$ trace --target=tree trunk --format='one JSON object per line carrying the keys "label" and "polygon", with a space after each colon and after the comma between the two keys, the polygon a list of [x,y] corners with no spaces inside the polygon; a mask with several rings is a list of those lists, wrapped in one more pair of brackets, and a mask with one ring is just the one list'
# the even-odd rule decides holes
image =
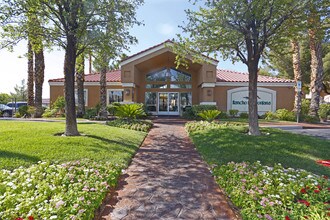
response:
{"label": "tree trunk", "polygon": [[293,69],[294,75],[294,79],[296,83],[295,90],[295,98],[294,107],[293,111],[296,112],[297,115],[299,115],[301,108],[301,91],[298,91],[297,84],[297,82],[302,80],[302,75],[300,59],[300,47],[299,42],[295,39],[294,39],[292,40],[291,41],[292,55]]}
{"label": "tree trunk", "polygon": [[252,135],[256,136],[261,134],[259,129],[258,116],[257,95],[257,90],[258,70],[258,59],[252,59],[252,60],[248,62],[249,80],[249,101],[248,105],[249,113],[249,134]]}
{"label": "tree trunk", "polygon": [[84,60],[84,54],[82,54],[77,58],[76,71],[76,77],[77,89],[78,103],[77,116],[78,118],[82,118],[85,114],[85,108],[84,89],[84,67],[85,69]]}
{"label": "tree trunk", "polygon": [[90,51],[89,56],[89,60],[88,58],[89,64],[89,74],[92,74],[92,55]]}
{"label": "tree trunk", "polygon": [[45,63],[44,62],[44,55],[42,45],[41,48],[36,52],[35,53],[35,108],[36,106],[35,118],[41,118],[43,113],[42,100],[42,94],[44,78]]}
{"label": "tree trunk", "polygon": [[65,133],[63,133],[67,136],[76,136],[80,135],[77,128],[76,114],[75,105],[75,100],[74,81],[75,73],[76,51],[76,38],[73,34],[68,34],[67,39],[67,45],[65,50],[64,71],[65,82],[64,83],[65,104],[66,126]]}
{"label": "tree trunk", "polygon": [[319,36],[318,29],[320,26],[320,19],[318,15],[312,9],[311,16],[310,14],[309,21],[310,27],[308,31],[309,35],[310,44],[311,62],[311,81],[310,85],[311,97],[311,102],[310,106],[309,113],[312,116],[318,116],[319,105],[320,99],[320,93],[322,89],[323,70],[322,53],[322,49],[321,40]]}
{"label": "tree trunk", "polygon": [[106,98],[106,79],[107,67],[105,66],[101,69],[100,78],[100,106],[101,104],[100,112],[99,114],[102,119],[107,119],[108,115],[107,113]]}
{"label": "tree trunk", "polygon": [[28,106],[34,106],[34,67],[33,56],[34,56],[31,43],[32,42],[28,41],[28,77],[27,81],[28,93]]}

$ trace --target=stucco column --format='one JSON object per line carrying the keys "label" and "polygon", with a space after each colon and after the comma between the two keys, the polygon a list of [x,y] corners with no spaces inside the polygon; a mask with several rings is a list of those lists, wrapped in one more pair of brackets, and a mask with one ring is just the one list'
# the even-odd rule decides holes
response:
{"label": "stucco column", "polygon": [[201,91],[202,93],[200,97],[200,104],[203,105],[216,105],[214,94],[215,88],[215,83],[202,83],[201,87]]}
{"label": "stucco column", "polygon": [[124,83],[122,84],[124,91],[124,100],[122,100],[126,103],[133,103],[134,101],[134,92],[135,84],[133,83]]}

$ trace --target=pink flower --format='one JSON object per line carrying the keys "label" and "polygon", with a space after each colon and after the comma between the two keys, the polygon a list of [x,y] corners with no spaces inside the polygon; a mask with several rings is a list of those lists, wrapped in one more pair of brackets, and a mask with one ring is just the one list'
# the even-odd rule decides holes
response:
{"label": "pink flower", "polygon": [[303,188],[299,191],[304,194],[308,192],[305,190],[307,189]]}
{"label": "pink flower", "polygon": [[285,216],[285,220],[291,220],[289,216]]}
{"label": "pink flower", "polygon": [[55,204],[56,209],[57,207],[57,209],[60,208],[64,203],[65,205],[65,202],[61,200],[59,201]]}
{"label": "pink flower", "polygon": [[319,193],[321,191],[319,190],[314,190],[315,193]]}

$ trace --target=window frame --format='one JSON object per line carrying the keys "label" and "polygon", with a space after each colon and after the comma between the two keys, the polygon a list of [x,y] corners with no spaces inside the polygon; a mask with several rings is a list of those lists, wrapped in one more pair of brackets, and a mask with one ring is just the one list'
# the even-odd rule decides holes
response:
{"label": "window frame", "polygon": [[107,89],[106,98],[107,96],[107,105],[111,104],[109,101],[109,92],[112,91],[118,91],[122,92],[122,103],[124,100],[124,89]]}

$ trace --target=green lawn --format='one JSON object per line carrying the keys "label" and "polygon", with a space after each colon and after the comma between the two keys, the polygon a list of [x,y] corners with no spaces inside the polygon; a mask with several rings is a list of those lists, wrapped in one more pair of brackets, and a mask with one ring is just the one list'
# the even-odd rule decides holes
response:
{"label": "green lawn", "polygon": [[261,129],[265,132],[269,132],[271,134],[256,137],[245,134],[236,129],[228,128],[224,128],[222,129],[206,130],[189,134],[198,150],[209,164],[217,163],[218,164],[225,164],[231,161],[238,162],[247,161],[251,162],[260,161],[264,165],[272,166],[276,163],[281,163],[284,167],[301,168],[317,174],[321,174],[330,176],[330,168],[324,167],[315,163],[316,160],[323,159],[330,159],[330,141],[323,140],[313,137],[299,135],[286,132],[276,129]]}
{"label": "green lawn", "polygon": [[55,134],[63,133],[65,126],[64,122],[28,122],[6,121],[0,121],[0,169],[4,168],[11,169],[21,166],[27,166],[41,160],[62,161],[67,161],[78,160],[84,158],[88,158],[100,161],[113,161],[116,163],[123,163],[127,164],[145,137],[146,133],[131,130],[116,128],[99,124],[78,124],[78,130],[84,135],[77,137],[63,137]]}

